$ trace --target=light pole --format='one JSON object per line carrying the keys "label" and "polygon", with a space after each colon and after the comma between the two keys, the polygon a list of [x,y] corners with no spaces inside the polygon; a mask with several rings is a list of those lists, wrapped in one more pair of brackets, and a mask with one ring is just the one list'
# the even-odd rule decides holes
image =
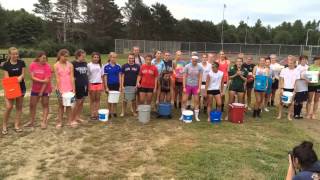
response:
{"label": "light pole", "polygon": [[308,38],[309,35],[310,30],[311,31],[315,31],[312,29],[308,29],[307,32],[306,41],[306,45],[304,46],[308,46],[308,40],[309,36]]}
{"label": "light pole", "polygon": [[248,29],[248,25],[249,15],[246,20],[248,20],[246,22],[246,26],[245,39],[245,46],[247,43],[247,39]]}
{"label": "light pole", "polygon": [[223,14],[222,27],[221,37],[221,41],[222,51],[224,50],[223,45],[223,44],[224,38],[223,40],[224,33],[223,35],[224,29],[223,31],[224,25],[224,16],[226,5],[225,3],[223,6]]}

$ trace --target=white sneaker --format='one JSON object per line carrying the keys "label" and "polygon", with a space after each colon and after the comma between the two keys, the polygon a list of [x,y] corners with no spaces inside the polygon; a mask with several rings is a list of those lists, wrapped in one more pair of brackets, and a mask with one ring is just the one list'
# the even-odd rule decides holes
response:
{"label": "white sneaker", "polygon": [[265,112],[269,112],[270,110],[268,108],[264,108]]}
{"label": "white sneaker", "polygon": [[181,121],[183,121],[183,115],[180,115],[182,116],[178,119]]}
{"label": "white sneaker", "polygon": [[248,108],[248,111],[252,111],[252,108],[248,106],[247,110]]}
{"label": "white sneaker", "polygon": [[195,118],[197,122],[200,122],[200,119],[197,117]]}

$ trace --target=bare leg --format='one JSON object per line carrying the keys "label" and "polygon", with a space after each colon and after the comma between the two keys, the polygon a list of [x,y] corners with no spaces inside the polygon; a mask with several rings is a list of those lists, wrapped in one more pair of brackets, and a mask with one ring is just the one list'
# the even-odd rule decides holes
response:
{"label": "bare leg", "polygon": [[27,127],[33,127],[34,125],[36,113],[37,105],[40,98],[39,96],[31,96],[30,99],[30,109],[29,107],[30,115],[30,121],[23,126]]}
{"label": "bare leg", "polygon": [[152,101],[153,93],[147,93],[146,96],[147,104],[150,105],[151,105]]}
{"label": "bare leg", "polygon": [[10,114],[13,108],[13,104],[14,100],[9,100],[5,98],[6,105],[6,109],[4,115],[3,123],[2,127],[3,125],[3,130],[7,131],[7,125]]}
{"label": "bare leg", "polygon": [[46,128],[47,128],[48,121],[49,107],[49,96],[45,96],[41,98],[43,110],[43,119],[42,121],[41,128],[45,129]]}
{"label": "bare leg", "polygon": [[292,103],[289,105],[288,112],[288,117],[287,117],[289,121],[292,121],[292,118],[293,106],[294,103]]}
{"label": "bare leg", "polygon": [[312,107],[311,107],[313,100],[314,95],[315,97],[315,92],[309,92],[308,94],[307,109],[307,118],[310,119],[312,118],[312,112],[311,114]]}
{"label": "bare leg", "polygon": [[15,123],[15,127],[16,129],[20,129],[21,117],[22,113],[23,103],[24,97],[20,97],[16,99],[16,114]]}
{"label": "bare leg", "polygon": [[212,108],[212,99],[213,99],[212,95],[207,95],[207,108],[208,122],[210,122],[210,115]]}
{"label": "bare leg", "polygon": [[64,107],[62,103],[62,101],[60,98],[58,101],[59,105],[58,106],[58,115],[57,119],[56,126],[57,129],[61,128],[62,124],[63,115],[64,111]]}
{"label": "bare leg", "polygon": [[96,104],[95,99],[95,93],[93,91],[89,91],[89,95],[90,109],[90,113],[91,117],[94,117],[95,115],[95,102]]}
{"label": "bare leg", "polygon": [[281,119],[282,115],[282,111],[283,105],[281,101],[278,108],[278,115],[277,119]]}
{"label": "bare leg", "polygon": [[313,119],[317,119],[316,118],[317,113],[316,115],[317,112],[319,103],[320,93],[315,93],[314,101],[313,108],[313,114],[311,118]]}

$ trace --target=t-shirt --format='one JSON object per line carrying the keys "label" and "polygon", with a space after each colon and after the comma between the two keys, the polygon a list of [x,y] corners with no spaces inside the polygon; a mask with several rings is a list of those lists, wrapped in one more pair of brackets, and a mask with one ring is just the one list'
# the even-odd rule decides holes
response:
{"label": "t-shirt", "polygon": [[298,70],[294,69],[285,68],[283,69],[282,69],[280,73],[280,77],[284,79],[284,87],[282,88],[289,89],[294,89],[294,86],[297,79],[300,79],[300,74]]}
{"label": "t-shirt", "polygon": [[140,71],[139,74],[141,77],[140,87],[145,88],[155,88],[155,80],[158,76],[158,71],[156,67],[157,66],[144,64],[140,67]]}
{"label": "t-shirt", "polygon": [[151,63],[151,64],[156,66],[159,74],[161,74],[165,67],[165,65],[163,61],[164,60],[160,60],[159,64],[156,59],[153,59]]}
{"label": "t-shirt", "polygon": [[320,176],[320,162],[318,161],[314,163],[310,168],[303,170],[293,177],[293,180],[312,180],[316,179],[318,178],[315,178]]}
{"label": "t-shirt", "polygon": [[100,83],[104,82],[102,80],[103,72],[101,67],[100,64],[98,64],[90,62],[90,64],[89,62],[87,66],[88,68],[88,77],[89,83]]}
{"label": "t-shirt", "polygon": [[88,85],[88,70],[87,63],[85,62],[79,62],[75,60],[75,61],[72,62],[74,70],[74,74],[75,84],[77,87],[86,86]]}
{"label": "t-shirt", "polygon": [[205,64],[207,65],[205,66],[204,67],[202,63],[199,63],[199,64],[202,68],[203,69],[202,82],[206,82],[206,78],[210,71],[212,71],[212,65],[209,63]]}
{"label": "t-shirt", "polygon": [[[233,78],[232,78],[230,86],[236,89],[238,89],[242,88],[245,82],[245,80],[244,80],[238,75]],[[236,74],[238,70],[236,66],[231,66],[230,70],[229,71],[229,76],[232,76]],[[248,76],[248,72],[245,67],[244,69],[243,66],[240,70],[242,74],[245,78]]]}
{"label": "t-shirt", "polygon": [[253,70],[255,66],[255,64],[248,64],[244,63],[243,66],[245,68],[246,68],[248,72],[253,72]]}
{"label": "t-shirt", "polygon": [[173,71],[173,64],[171,60],[167,61],[164,61],[163,59],[164,67],[164,71],[174,72]]}
{"label": "t-shirt", "polygon": [[103,69],[104,71],[104,75],[107,75],[107,85],[113,85],[120,84],[119,75],[121,72],[121,66],[117,64],[111,65],[113,64],[109,63],[105,65],[104,65]]}
{"label": "t-shirt", "polygon": [[145,61],[144,57],[143,57],[139,55],[140,56],[135,57],[135,64],[141,65],[145,63]]}
{"label": "t-shirt", "polygon": [[218,70],[217,72],[213,72],[212,69],[208,74],[207,76],[211,77],[210,78],[208,89],[209,90],[220,90],[221,86],[221,82],[223,78],[223,72]]}
{"label": "t-shirt", "polygon": [[178,82],[182,82],[183,78],[184,71],[184,67],[185,67],[187,63],[185,61],[181,60],[179,61],[177,61],[176,64],[175,71],[176,81]]}
{"label": "t-shirt", "polygon": [[136,86],[137,77],[138,77],[140,69],[140,66],[137,64],[135,64],[131,65],[127,63],[122,66],[122,71],[121,69],[123,76],[124,74],[124,86]]}
{"label": "t-shirt", "polygon": [[189,86],[198,86],[199,80],[199,74],[202,74],[203,72],[203,71],[202,67],[198,64],[194,66],[191,62],[190,64],[187,64],[184,69],[184,73],[186,74],[186,85]]}
{"label": "t-shirt", "polygon": [[223,79],[224,83],[227,83],[229,79],[228,72],[228,68],[230,63],[228,63],[230,62],[226,60],[222,63],[221,61],[218,61],[219,65],[219,68],[218,69],[224,73],[224,75]]}
{"label": "t-shirt", "polygon": [[[8,72],[9,77],[11,77],[20,76],[22,73],[23,68],[27,67],[26,66],[24,61],[22,60],[17,60],[17,63],[12,65],[10,61],[5,62],[3,66],[3,69]],[[20,83],[20,87],[23,92],[27,91],[26,90],[26,87],[24,79],[22,79],[22,81]]]}
{"label": "t-shirt", "polygon": [[[311,64],[313,65],[310,65],[308,70],[311,71],[318,71],[320,74],[320,67],[315,65],[316,64]],[[319,83],[310,83],[309,86],[320,86],[320,81],[317,82]]]}
{"label": "t-shirt", "polygon": [[[36,78],[41,80],[50,79],[48,83],[47,82],[46,87],[43,92],[44,93],[51,93],[52,91],[51,79],[52,75],[52,70],[49,64],[47,63],[43,64],[36,62],[32,62],[30,65],[29,70],[30,74],[31,74]],[[41,90],[44,83],[33,81],[32,84],[32,92],[40,93]]]}
{"label": "t-shirt", "polygon": [[302,79],[301,79],[304,75],[305,73],[308,69],[308,65],[303,65],[305,66],[299,65],[298,65],[296,69],[298,72],[299,70],[300,77],[296,82],[296,92],[301,92],[308,91],[308,82],[306,80]]}

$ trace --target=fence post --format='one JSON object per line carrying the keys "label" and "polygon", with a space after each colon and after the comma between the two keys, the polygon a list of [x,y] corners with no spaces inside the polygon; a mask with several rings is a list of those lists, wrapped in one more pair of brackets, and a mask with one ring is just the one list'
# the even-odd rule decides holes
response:
{"label": "fence post", "polygon": [[259,53],[258,53],[260,57],[261,55],[261,44],[259,44]]}
{"label": "fence post", "polygon": [[204,43],[205,49],[205,53],[207,53],[207,46],[206,42]]}
{"label": "fence post", "polygon": [[189,48],[189,57],[191,54],[191,42],[189,40],[189,44],[187,45],[189,45],[188,50]]}
{"label": "fence post", "polygon": [[145,44],[146,40],[144,40],[144,55],[146,52],[146,42]]}
{"label": "fence post", "polygon": [[278,55],[280,58],[281,52],[281,44],[279,46]]}
{"label": "fence post", "polygon": [[303,55],[303,47],[304,46],[300,45],[300,56]]}
{"label": "fence post", "polygon": [[242,53],[241,44],[240,42],[239,44],[239,49],[240,53]]}

